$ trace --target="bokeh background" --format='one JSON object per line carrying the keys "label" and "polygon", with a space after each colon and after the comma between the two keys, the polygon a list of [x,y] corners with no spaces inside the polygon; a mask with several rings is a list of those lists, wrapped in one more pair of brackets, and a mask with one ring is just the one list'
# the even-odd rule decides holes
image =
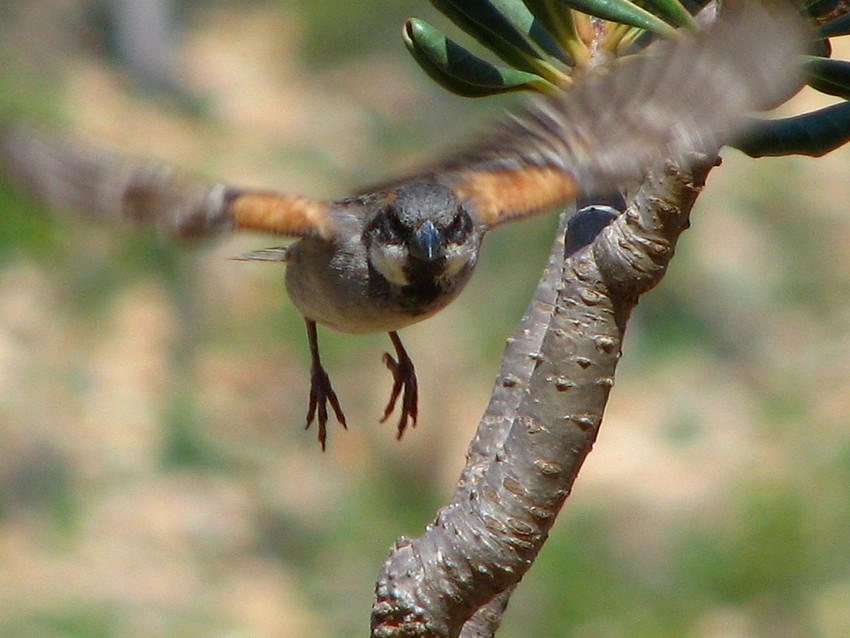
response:
{"label": "bokeh background", "polygon": [[[5,183],[0,191],[0,637],[66,638],[207,637],[347,637],[367,634],[374,578],[395,537],[419,534],[451,492],[494,377],[503,343],[524,310],[548,251],[555,215],[506,227],[488,237],[478,274],[462,298],[438,317],[402,333],[419,371],[422,395],[420,425],[396,443],[393,423],[377,424],[391,384],[380,359],[387,337],[319,334],[326,363],[349,418],[350,430],[332,427],[328,452],[321,454],[313,431],[303,431],[310,364],[301,320],[284,295],[282,266],[228,261],[242,251],[274,245],[275,238],[247,236],[193,245],[164,244],[150,230],[92,223],[79,215],[45,212]],[[542,554],[510,603],[501,637],[850,637],[850,152],[842,149],[826,158],[750,160],[730,150],[700,199],[666,281],[643,300],[630,325],[625,350],[601,435]],[[7,0],[0,9],[0,112],[77,130],[140,154],[241,183],[336,198],[449,146],[506,103],[463,100],[432,86],[405,53],[399,31],[412,14],[445,25],[424,0],[175,1],[169,30],[154,30],[140,57],[128,52],[121,1]],[[787,110],[815,105],[805,96]]]}

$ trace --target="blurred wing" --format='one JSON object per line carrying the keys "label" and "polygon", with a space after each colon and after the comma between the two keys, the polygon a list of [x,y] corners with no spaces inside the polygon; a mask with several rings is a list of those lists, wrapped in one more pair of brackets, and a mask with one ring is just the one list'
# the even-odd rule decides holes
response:
{"label": "blurred wing", "polygon": [[168,166],[141,163],[116,152],[90,146],[81,141],[57,137],[35,128],[18,125],[0,129],[0,162],[14,178],[50,207],[74,210],[106,219],[126,219],[153,224],[165,234],[187,238],[204,237],[230,231],[251,230],[291,236],[311,236],[330,239],[334,232],[334,225],[329,216],[329,204],[323,200],[241,189],[196,178]]}
{"label": "blurred wing", "polygon": [[585,77],[560,95],[532,99],[523,109],[502,121],[476,146],[406,179],[436,179],[450,186],[461,197],[467,199],[485,224],[492,226],[548,209],[574,197],[642,178],[646,170],[665,158],[687,162],[696,153],[714,153],[743,129],[749,112],[773,107],[788,98],[801,86],[798,55],[803,51],[804,23],[790,7],[772,6],[770,13],[756,2],[742,2],[733,11],[726,10],[713,26],[700,34],[652,46],[645,54],[620,62],[608,73]]}

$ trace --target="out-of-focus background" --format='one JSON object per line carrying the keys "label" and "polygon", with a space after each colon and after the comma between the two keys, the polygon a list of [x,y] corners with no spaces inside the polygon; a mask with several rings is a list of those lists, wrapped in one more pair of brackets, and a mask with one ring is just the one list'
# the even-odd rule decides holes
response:
{"label": "out-of-focus background", "polygon": [[[234,263],[227,257],[274,244],[275,238],[248,236],[189,246],[163,243],[151,231],[49,213],[4,184],[0,193],[0,636],[97,638],[157,636],[344,637],[366,634],[375,575],[395,537],[419,534],[451,492],[469,439],[486,404],[502,346],[526,305],[548,250],[555,215],[503,228],[489,236],[478,274],[462,298],[441,315],[402,334],[421,375],[421,419],[398,443],[393,423],[377,424],[391,385],[380,358],[387,337],[320,334],[325,361],[349,418],[350,430],[332,426],[328,452],[321,454],[313,431],[303,431],[310,364],[301,320],[284,295],[282,265]],[[730,150],[700,200],[666,281],[643,300],[629,327],[624,356],[601,435],[539,560],[514,596],[500,635],[598,637],[845,637],[850,633],[850,154],[844,149],[824,159],[749,160]],[[505,104],[451,97],[428,82],[403,49],[400,25],[412,14],[444,24],[427,2],[307,0],[174,1],[166,30],[156,17],[132,12],[158,3],[7,0],[0,9],[0,104],[1,112],[83,132],[129,151],[237,182],[335,198],[449,146]]]}

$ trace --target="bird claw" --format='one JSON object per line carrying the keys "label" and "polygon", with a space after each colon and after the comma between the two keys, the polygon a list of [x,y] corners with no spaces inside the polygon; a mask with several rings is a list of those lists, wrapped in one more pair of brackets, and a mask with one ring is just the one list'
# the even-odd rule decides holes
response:
{"label": "bird claw", "polygon": [[315,419],[318,423],[318,437],[322,450],[326,450],[328,409],[329,402],[337,420],[347,430],[346,420],[337,396],[332,387],[329,376],[323,367],[320,360],[316,325],[314,321],[305,318],[309,345],[312,359],[311,374],[311,384],[308,411],[305,428],[307,430]]}
{"label": "bird claw", "polygon": [[401,412],[397,427],[397,439],[401,439],[409,423],[411,427],[415,427],[418,414],[418,384],[413,363],[407,354],[397,336],[392,333],[390,335],[398,355],[398,361],[388,353],[384,353],[383,361],[392,374],[393,378],[393,385],[390,397],[380,422],[385,422],[394,410],[398,398],[402,395]]}
{"label": "bird claw", "polygon": [[339,423],[347,430],[347,425],[344,414],[336,394],[333,389],[328,374],[321,365],[314,365],[311,376],[311,385],[309,399],[309,405],[305,428],[308,430],[315,418],[318,424],[318,437],[322,450],[326,450],[328,411],[328,403],[329,403]]}

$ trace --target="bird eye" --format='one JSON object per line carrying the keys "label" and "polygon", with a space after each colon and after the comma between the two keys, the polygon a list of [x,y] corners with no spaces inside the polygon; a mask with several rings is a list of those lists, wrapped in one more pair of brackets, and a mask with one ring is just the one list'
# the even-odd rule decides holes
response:
{"label": "bird eye", "polygon": [[405,236],[409,234],[408,229],[404,226],[396,212],[391,208],[387,208],[376,220],[376,227],[386,242],[402,244]]}
{"label": "bird eye", "polygon": [[395,211],[390,211],[387,215],[388,226],[394,239],[401,241],[405,236],[409,234],[409,229],[404,225]]}
{"label": "bird eye", "polygon": [[464,240],[472,230],[472,224],[471,219],[463,208],[459,208],[455,216],[449,225],[446,230],[446,237],[448,241],[456,242],[460,242]]}

